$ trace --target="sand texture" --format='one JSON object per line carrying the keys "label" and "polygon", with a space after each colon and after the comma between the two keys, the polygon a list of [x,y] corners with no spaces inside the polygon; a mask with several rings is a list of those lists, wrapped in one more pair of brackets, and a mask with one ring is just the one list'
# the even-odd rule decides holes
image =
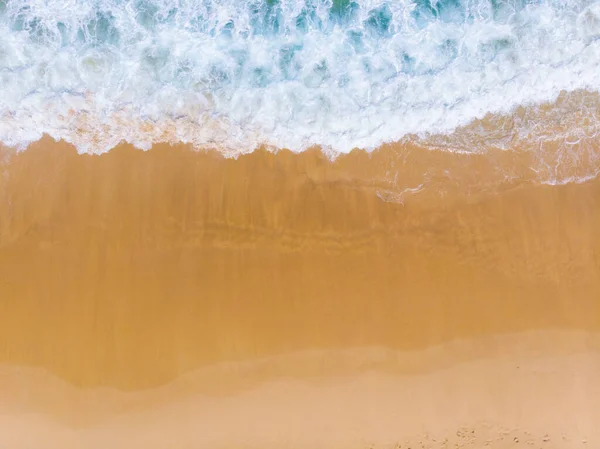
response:
{"label": "sand texture", "polygon": [[332,161],[317,150],[300,153],[258,151],[232,160],[180,146],[158,145],[146,153],[124,145],[100,156],[80,155],[69,145],[44,139],[22,152],[0,150],[0,448],[303,448],[567,448],[600,447],[600,253],[600,180],[562,185],[539,185],[528,168],[529,154],[460,155],[400,146],[384,147],[371,155],[356,151]]}

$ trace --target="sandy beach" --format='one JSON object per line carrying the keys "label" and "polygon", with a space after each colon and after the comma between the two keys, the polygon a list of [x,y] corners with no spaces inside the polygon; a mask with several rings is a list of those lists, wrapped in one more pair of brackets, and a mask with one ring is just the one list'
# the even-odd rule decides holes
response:
{"label": "sandy beach", "polygon": [[24,151],[0,150],[0,446],[10,448],[377,448],[524,447],[565,449],[600,446],[600,288],[600,181],[543,186],[534,182],[528,153],[463,155],[388,145],[370,155],[358,150],[332,161],[317,150],[302,153],[257,151],[233,160],[181,146],[157,145],[147,153],[124,145],[100,156],[78,155],[73,147],[45,138]]}

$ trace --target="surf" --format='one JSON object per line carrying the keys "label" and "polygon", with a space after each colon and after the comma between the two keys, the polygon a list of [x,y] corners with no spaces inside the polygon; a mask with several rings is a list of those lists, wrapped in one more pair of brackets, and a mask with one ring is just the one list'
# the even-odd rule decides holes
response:
{"label": "surf", "polygon": [[[302,151],[314,145],[338,154],[357,148],[371,150],[383,144],[411,139],[449,151],[482,151],[480,137],[498,147],[514,149],[507,143],[526,136],[532,148],[559,137],[562,146],[583,140],[593,141],[597,133],[597,94],[600,90],[600,4],[589,1],[461,0],[384,1],[380,0],[255,0],[241,3],[234,0],[157,0],[151,1],[9,0],[0,3],[0,142],[21,149],[45,135],[74,144],[81,153],[103,153],[125,141],[145,150],[158,142],[180,142],[217,149],[230,157],[249,152],[261,146]],[[491,116],[513,121],[499,142],[490,129],[482,136],[480,124]],[[573,117],[564,135],[552,133],[564,117]],[[561,96],[573,94],[569,110],[559,107]],[[519,120],[522,109],[534,120]]]}

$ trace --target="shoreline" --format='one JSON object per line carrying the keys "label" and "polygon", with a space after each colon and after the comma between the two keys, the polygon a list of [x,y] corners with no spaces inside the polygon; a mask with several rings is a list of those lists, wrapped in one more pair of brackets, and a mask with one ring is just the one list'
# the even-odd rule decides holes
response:
{"label": "shoreline", "polygon": [[[530,447],[530,443],[549,449],[584,448],[600,442],[594,423],[600,422],[600,406],[593,401],[600,391],[600,180],[556,186],[534,185],[531,179],[498,183],[500,166],[521,174],[529,169],[500,154],[485,157],[426,153],[391,146],[372,154],[354,152],[332,162],[317,150],[301,154],[256,152],[233,160],[179,146],[159,146],[145,153],[125,145],[101,156],[78,155],[71,146],[46,140],[0,161],[0,416],[0,442],[16,449],[135,447],[247,448],[354,449],[405,447],[445,448]],[[415,191],[425,176],[430,183]]]}
{"label": "shoreline", "polygon": [[[539,329],[600,330],[600,238],[595,231],[600,225],[600,181],[562,186],[518,185],[504,191],[469,196],[447,189],[442,196],[420,192],[399,203],[383,201],[368,181],[387,174],[393,153],[382,152],[372,156],[356,153],[333,163],[320,154],[254,153],[234,161],[177,147],[159,147],[146,153],[122,147],[101,156],[80,156],[67,146],[45,142],[15,155],[3,168],[0,184],[0,269],[5,275],[0,284],[0,295],[6,318],[0,324],[0,362],[43,366],[78,386],[109,385],[132,390],[159,385],[204,365],[308,350],[360,346],[385,346],[399,350],[418,349],[455,339]],[[70,348],[57,354],[55,347]]]}

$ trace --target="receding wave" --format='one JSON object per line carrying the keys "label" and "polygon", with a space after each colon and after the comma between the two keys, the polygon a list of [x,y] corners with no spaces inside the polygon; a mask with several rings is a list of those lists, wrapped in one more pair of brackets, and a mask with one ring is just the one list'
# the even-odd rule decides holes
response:
{"label": "receding wave", "polygon": [[[144,150],[156,142],[184,142],[199,147],[214,147],[229,155],[244,153],[263,145],[300,151],[316,145],[333,152],[346,152],[354,148],[373,149],[387,142],[416,139],[428,145],[469,152],[482,151],[486,144],[506,149],[544,147],[553,155],[547,163],[589,160],[592,168],[577,173],[578,180],[595,174],[593,141],[597,132],[600,55],[600,2],[552,0],[417,0],[413,1],[351,0],[216,0],[61,1],[0,0],[0,142],[22,148],[45,134],[74,144],[80,152],[105,152],[124,140]],[[558,175],[547,182],[561,182],[569,177]]]}

